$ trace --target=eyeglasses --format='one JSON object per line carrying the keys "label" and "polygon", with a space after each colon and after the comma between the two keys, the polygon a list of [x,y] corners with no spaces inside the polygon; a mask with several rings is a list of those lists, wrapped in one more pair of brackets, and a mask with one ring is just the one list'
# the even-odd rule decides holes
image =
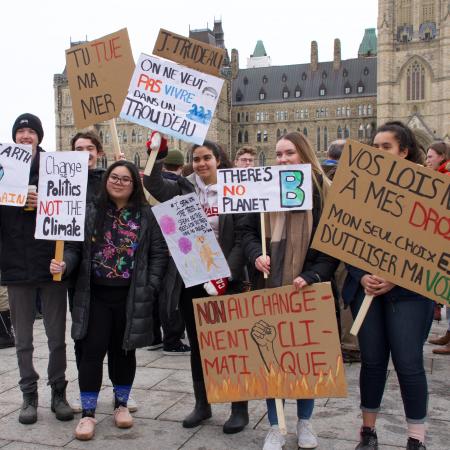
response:
{"label": "eyeglasses", "polygon": [[128,186],[132,184],[133,182],[132,178],[126,176],[122,177],[120,177],[114,174],[110,174],[112,175],[109,175],[108,180],[113,184],[120,184],[124,186]]}

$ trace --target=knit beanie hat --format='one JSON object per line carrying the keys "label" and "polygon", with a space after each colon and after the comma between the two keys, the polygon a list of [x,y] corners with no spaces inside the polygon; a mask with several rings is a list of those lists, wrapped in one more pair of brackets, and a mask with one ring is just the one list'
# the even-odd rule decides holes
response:
{"label": "knit beanie hat", "polygon": [[12,136],[14,143],[16,138],[16,133],[19,129],[24,128],[31,128],[37,133],[38,137],[38,144],[41,144],[44,134],[44,133],[41,121],[38,117],[32,114],[28,113],[24,113],[19,116],[15,121],[12,130]]}
{"label": "knit beanie hat", "polygon": [[182,152],[178,150],[174,149],[168,151],[168,155],[166,157],[163,161],[164,164],[182,166],[184,165],[184,156]]}

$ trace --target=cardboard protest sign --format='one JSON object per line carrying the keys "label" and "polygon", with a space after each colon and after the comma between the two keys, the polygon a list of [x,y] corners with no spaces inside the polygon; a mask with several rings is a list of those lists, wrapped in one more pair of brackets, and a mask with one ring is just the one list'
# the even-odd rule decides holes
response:
{"label": "cardboard protest sign", "polygon": [[205,214],[199,202],[196,194],[192,193],[177,197],[153,207],[152,210],[160,227],[174,261],[186,287],[197,285],[218,278],[230,277],[230,271],[226,260]]}
{"label": "cardboard protest sign", "polygon": [[160,29],[158,37],[153,50],[153,54],[168,59],[204,73],[219,76],[222,65],[226,54],[226,50],[215,46],[209,45],[200,41],[182,36],[171,32],[164,29]]}
{"label": "cardboard protest sign", "polygon": [[123,29],[116,32],[85,44],[79,45],[66,50],[66,67],[76,128],[82,128],[117,117],[127,92],[129,83],[134,69],[134,63],[127,30]]}
{"label": "cardboard protest sign", "polygon": [[376,274],[391,282],[418,293],[438,302],[450,304],[450,177],[352,140],[347,140],[313,243],[313,247],[370,273]]}
{"label": "cardboard protest sign", "polygon": [[25,205],[28,192],[28,186],[31,163],[32,155],[32,149],[31,145],[23,145],[12,143],[0,143],[0,205],[16,206],[20,207]]}
{"label": "cardboard protest sign", "polygon": [[84,232],[89,152],[81,152],[69,151],[67,152],[56,152],[40,153],[40,164],[35,239],[71,241],[84,241]]}
{"label": "cardboard protest sign", "polygon": [[312,197],[311,164],[301,164],[299,165],[288,165],[223,169],[219,170],[217,179],[218,189],[218,206],[220,214],[279,211],[302,210],[312,209]]}
{"label": "cardboard protest sign", "polygon": [[120,114],[121,118],[174,137],[181,140],[201,145],[203,143],[214,113],[215,109],[223,84],[223,80],[152,56],[141,54],[131,81],[128,92]]}
{"label": "cardboard protest sign", "polygon": [[320,283],[305,287],[299,292],[292,286],[252,291],[236,295],[227,295],[194,300],[194,310],[207,395],[210,403],[271,398],[298,398],[345,397],[347,388],[338,333],[334,303],[330,283]]}

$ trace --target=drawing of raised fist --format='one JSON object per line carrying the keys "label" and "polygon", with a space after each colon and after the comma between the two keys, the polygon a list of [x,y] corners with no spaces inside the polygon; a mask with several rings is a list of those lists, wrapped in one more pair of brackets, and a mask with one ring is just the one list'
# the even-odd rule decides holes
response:
{"label": "drawing of raised fist", "polygon": [[265,366],[270,373],[271,368],[280,367],[275,354],[274,347],[273,343],[277,335],[276,328],[263,320],[260,320],[252,327],[251,332],[251,336],[254,341],[258,347],[259,352]]}

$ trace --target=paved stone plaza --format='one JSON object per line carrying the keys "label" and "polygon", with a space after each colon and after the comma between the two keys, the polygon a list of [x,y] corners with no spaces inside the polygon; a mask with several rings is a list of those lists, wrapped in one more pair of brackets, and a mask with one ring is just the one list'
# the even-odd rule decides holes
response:
{"label": "paved stone plaza", "polygon": [[[71,422],[58,422],[50,410],[50,390],[46,383],[46,371],[48,352],[42,320],[37,320],[35,327],[35,367],[42,376],[39,387],[40,400],[38,422],[33,425],[21,425],[17,420],[22,399],[17,383],[19,376],[14,348],[0,350],[0,447],[6,449],[42,450],[59,448],[120,449],[157,449],[224,450],[233,449],[246,450],[261,449],[268,426],[264,401],[251,401],[250,406],[250,424],[244,431],[236,435],[228,436],[223,434],[221,428],[229,413],[229,405],[213,405],[213,417],[202,426],[189,430],[182,428],[181,421],[194,404],[189,366],[189,358],[184,356],[164,356],[162,351],[151,352],[141,348],[137,353],[138,366],[133,392],[140,409],[134,414],[135,426],[127,431],[114,428],[112,417],[112,389],[109,380],[105,377],[97,411],[98,422],[95,438],[88,442],[77,441],[73,434],[79,415]],[[319,448],[331,450],[350,450],[356,446],[360,421],[358,386],[359,364],[346,365],[346,373],[349,386],[349,396],[345,399],[317,399],[313,419],[313,425],[319,437]],[[425,344],[425,360],[430,392],[427,450],[450,450],[450,357],[433,355],[431,345]],[[404,414],[397,380],[394,371],[390,370],[382,408],[377,427],[381,450],[404,449],[406,444]],[[68,321],[67,341],[68,345],[68,365],[67,372],[69,400],[75,397],[78,391],[77,374],[69,331],[71,326]],[[295,406],[291,400],[285,407],[289,433],[285,450],[297,449],[295,433]],[[433,322],[432,335],[444,333],[447,325],[444,319],[439,323]]]}

